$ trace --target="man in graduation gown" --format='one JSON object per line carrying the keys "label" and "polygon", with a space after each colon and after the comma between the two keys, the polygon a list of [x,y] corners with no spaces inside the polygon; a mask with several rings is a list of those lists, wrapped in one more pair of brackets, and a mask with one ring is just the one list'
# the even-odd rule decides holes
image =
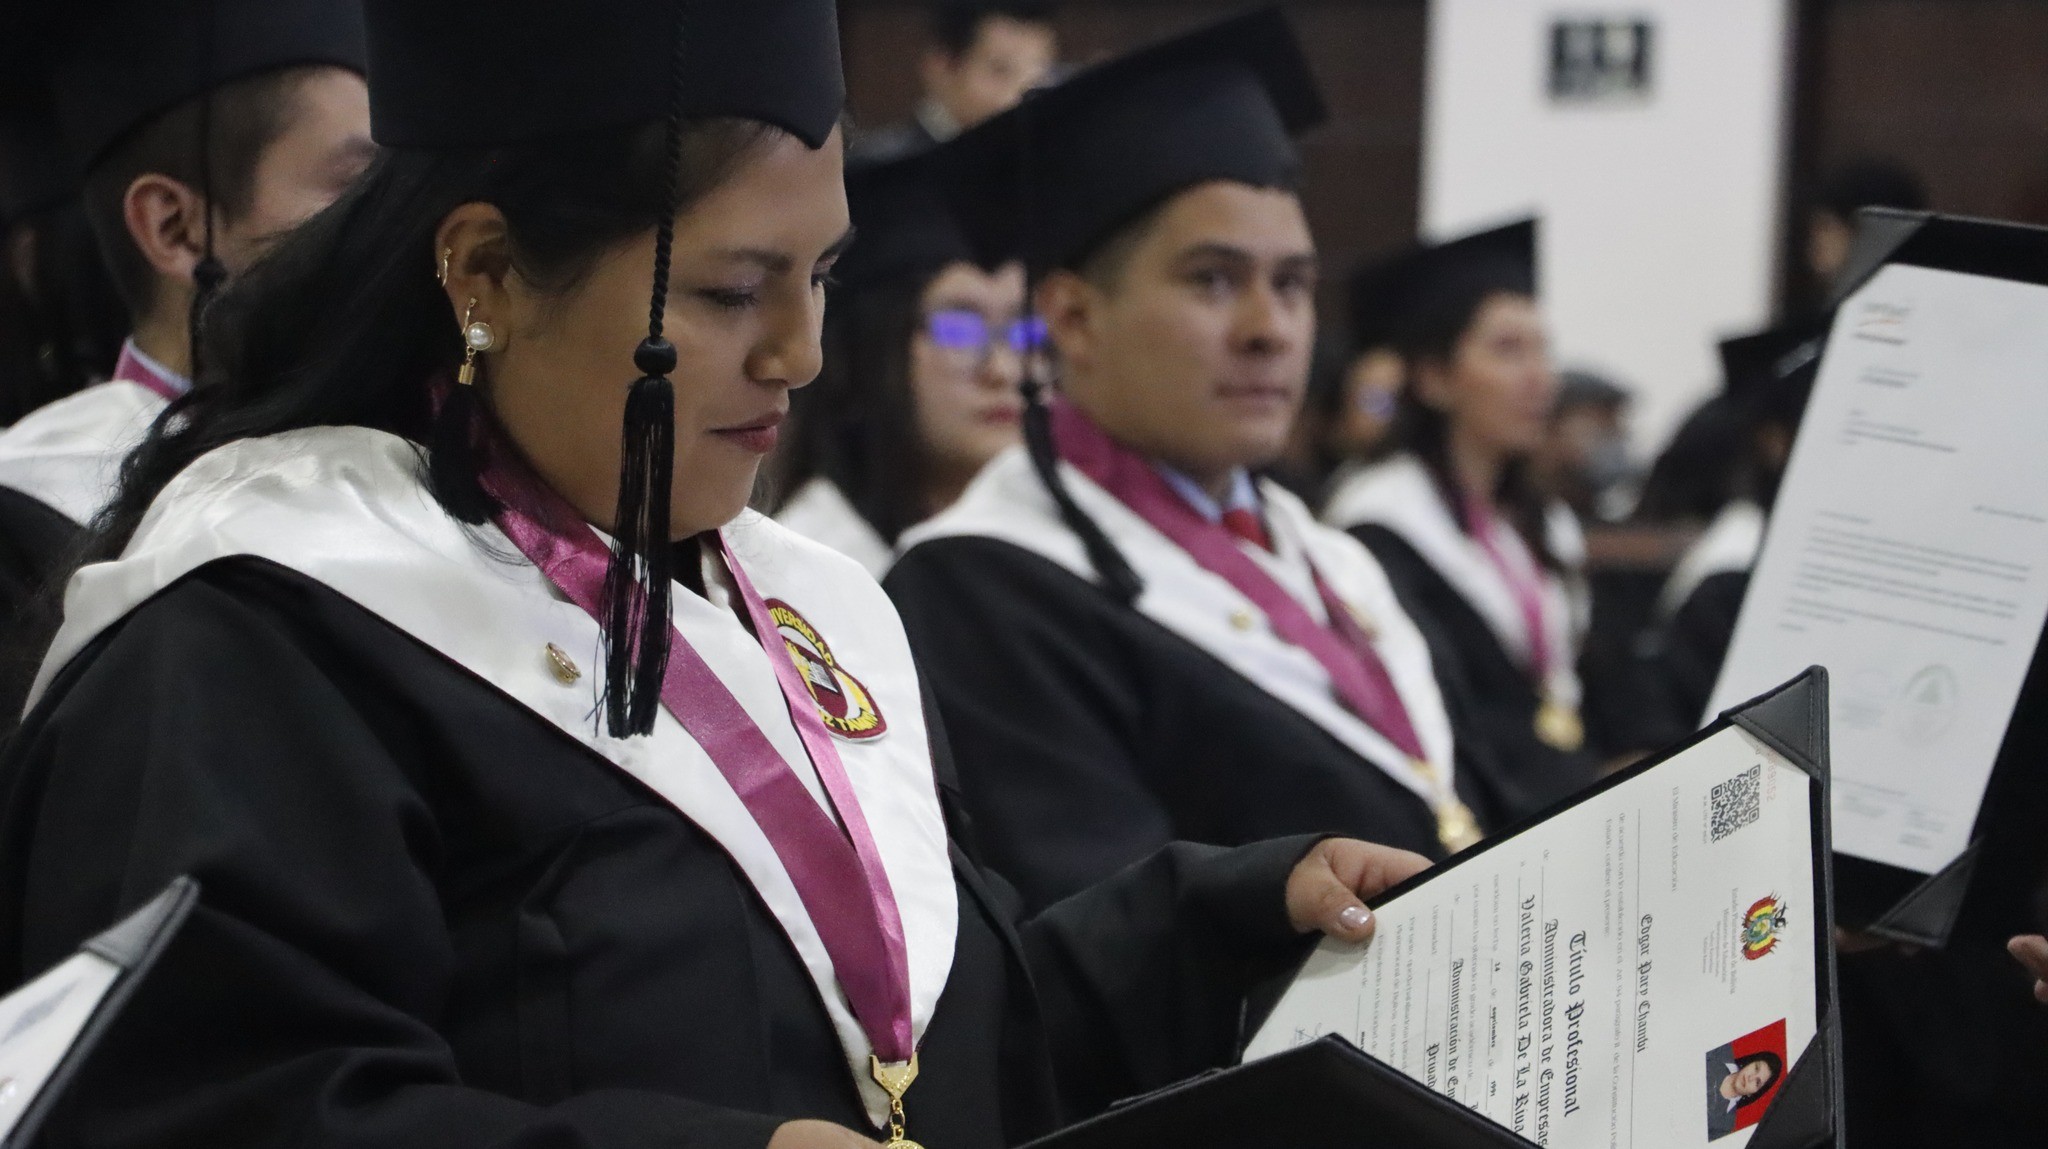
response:
{"label": "man in graduation gown", "polygon": [[1290,136],[1321,119],[1321,100],[1285,19],[1271,9],[1194,32],[1083,73],[948,146],[962,223],[988,256],[1019,252],[1042,283],[1036,297],[1060,359],[1061,394],[1027,414],[1028,445],[996,458],[954,507],[906,535],[906,552],[886,582],[924,661],[965,769],[961,784],[990,862],[1039,905],[1089,884],[1177,837],[1226,844],[1317,828],[1344,831],[1438,856],[1477,838],[1466,779],[1423,644],[1364,547],[1317,524],[1298,500],[1250,472],[1278,456],[1302,397],[1314,327],[1315,252],[1292,183],[1298,160]]}
{"label": "man in graduation gown", "polygon": [[207,291],[254,259],[276,235],[331,202],[371,159],[361,17],[357,0],[124,0],[116,4],[52,6],[37,21],[53,47],[52,90],[64,150],[83,175],[86,212],[134,331],[109,381],[48,405],[0,434],[0,585],[0,625],[7,625],[111,494],[121,460],[156,416],[191,385],[193,313]]}

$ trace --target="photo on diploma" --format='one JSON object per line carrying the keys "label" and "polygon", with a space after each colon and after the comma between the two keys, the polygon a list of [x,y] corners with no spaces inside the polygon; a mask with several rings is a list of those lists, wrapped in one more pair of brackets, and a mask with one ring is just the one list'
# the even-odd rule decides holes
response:
{"label": "photo on diploma", "polygon": [[1777,1093],[1787,1071],[1786,1023],[1781,1019],[1706,1053],[1706,1124],[1708,1139],[1713,1142],[1758,1123]]}

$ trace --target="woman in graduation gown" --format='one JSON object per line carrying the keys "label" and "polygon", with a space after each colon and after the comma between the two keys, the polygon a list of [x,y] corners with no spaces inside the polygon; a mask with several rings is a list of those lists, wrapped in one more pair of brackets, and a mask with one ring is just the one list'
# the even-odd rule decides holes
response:
{"label": "woman in graduation gown", "polygon": [[846,1146],[884,1129],[944,1148],[1014,1144],[1124,1095],[1230,1060],[1253,981],[1284,971],[1318,925],[1357,938],[1370,922],[1356,897],[1416,871],[1421,859],[1358,843],[1300,839],[1228,851],[1175,846],[1027,922],[948,838],[949,758],[889,600],[856,565],[741,509],[792,389],[817,371],[822,282],[844,237],[836,18],[829,0],[763,5],[667,0],[501,6],[487,22],[451,5],[379,0],[370,6],[376,134],[389,151],[353,190],[240,279],[207,315],[208,384],[185,397],[136,455],[94,562],[77,571],[27,718],[0,771],[0,952],[13,982],[41,969],[183,871],[203,882],[203,900],[47,1126],[74,1145]]}
{"label": "woman in graduation gown", "polygon": [[878,579],[887,573],[903,531],[949,507],[988,461],[1019,440],[1023,364],[1035,341],[1024,317],[1024,269],[1014,262],[989,270],[979,265],[939,191],[930,161],[922,156],[849,170],[847,193],[857,239],[834,272],[833,304],[825,316],[825,360],[819,383],[801,392],[793,409],[793,448],[779,485],[791,494],[773,514],[780,524],[855,558]]}
{"label": "woman in graduation gown", "polygon": [[1397,454],[1334,488],[1322,518],[1365,542],[1386,570],[1403,606],[1425,631],[1435,672],[1460,721],[1458,736],[1485,745],[1499,765],[1502,811],[1512,819],[1532,813],[1592,780],[1596,765],[1584,746],[1575,659],[1585,614],[1582,533],[1569,510],[1540,496],[1528,480],[1526,460],[1541,434],[1557,389],[1534,292],[1535,221],[1529,220],[1403,255],[1383,277],[1394,344],[1409,368],[1396,419]]}

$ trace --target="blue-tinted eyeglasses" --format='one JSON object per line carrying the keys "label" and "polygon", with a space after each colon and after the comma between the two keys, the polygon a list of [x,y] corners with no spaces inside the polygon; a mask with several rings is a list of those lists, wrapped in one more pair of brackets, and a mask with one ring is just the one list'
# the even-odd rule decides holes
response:
{"label": "blue-tinted eyeglasses", "polygon": [[[997,336],[990,323],[981,313],[967,309],[942,309],[928,313],[925,322],[926,333],[935,345],[944,349],[987,354]],[[1013,321],[1001,327],[1001,337],[1009,348],[1019,354],[1027,354],[1042,347],[1046,341],[1046,328],[1042,319],[1034,316]]]}

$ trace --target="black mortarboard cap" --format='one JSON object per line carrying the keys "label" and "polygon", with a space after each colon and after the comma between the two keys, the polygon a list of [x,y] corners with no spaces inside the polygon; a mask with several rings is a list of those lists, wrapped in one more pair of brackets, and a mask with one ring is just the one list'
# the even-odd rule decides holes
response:
{"label": "black mortarboard cap", "polygon": [[72,0],[59,10],[64,28],[51,81],[64,145],[77,170],[87,170],[127,133],[193,97],[243,78],[286,67],[325,64],[362,72],[366,64],[362,9],[357,0]]}
{"label": "black mortarboard cap", "polygon": [[839,121],[845,101],[834,0],[502,0],[483,6],[446,0],[366,0],[370,18],[371,113],[374,139],[388,147],[452,149],[493,146],[660,121],[679,103],[672,93],[677,4],[684,4],[681,107],[692,116],[736,116],[783,128],[812,148],[820,147]]}
{"label": "black mortarboard cap", "polygon": [[1468,317],[1480,301],[1493,294],[1537,295],[1537,219],[1527,218],[1438,244],[1415,246],[1363,270],[1352,281],[1351,320],[1357,337],[1405,348],[1418,331],[1437,328],[1447,314]]}
{"label": "black mortarboard cap", "polygon": [[950,194],[964,230],[987,266],[1021,256],[1035,273],[1076,263],[1118,228],[1179,190],[1216,179],[1265,186],[1292,186],[1300,164],[1292,136],[1323,121],[1325,105],[1292,29],[1279,10],[1268,8],[1210,25],[1076,73],[1064,82],[1028,95],[1023,103],[962,135],[940,150]]}
{"label": "black mortarboard cap", "polygon": [[846,176],[848,203],[855,234],[854,242],[833,270],[835,279],[849,289],[931,273],[957,262],[973,262],[974,254],[937,181],[935,167],[928,153],[883,163],[850,167]]}

